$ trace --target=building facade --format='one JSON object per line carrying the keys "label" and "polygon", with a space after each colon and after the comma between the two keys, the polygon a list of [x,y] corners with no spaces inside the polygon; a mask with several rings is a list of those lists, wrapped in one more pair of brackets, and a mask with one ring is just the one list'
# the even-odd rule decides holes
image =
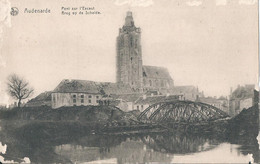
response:
{"label": "building facade", "polygon": [[243,109],[247,109],[257,104],[258,104],[259,94],[255,89],[255,86],[253,85],[246,85],[244,86],[238,86],[233,92],[231,89],[229,104],[229,112],[231,116],[234,116],[240,113]]}
{"label": "building facade", "polygon": [[99,105],[102,98],[111,95],[123,94],[132,93],[132,90],[130,86],[128,86],[120,84],[104,82],[97,82],[85,80],[70,80],[66,79],[62,81],[61,81],[59,85],[52,91],[51,96],[51,105],[53,109],[65,106],[80,106],[95,105],[93,106]]}

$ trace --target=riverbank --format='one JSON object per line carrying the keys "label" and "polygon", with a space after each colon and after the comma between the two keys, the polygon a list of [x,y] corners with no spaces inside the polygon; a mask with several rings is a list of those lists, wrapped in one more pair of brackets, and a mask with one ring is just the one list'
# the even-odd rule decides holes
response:
{"label": "riverbank", "polygon": [[136,118],[139,113],[139,111],[124,112],[118,108],[111,106],[76,106],[74,107],[62,107],[57,109],[53,109],[49,107],[31,107],[15,108],[11,110],[4,111],[0,111],[0,120],[17,121],[17,120],[30,121],[78,121],[84,123],[98,123],[111,122],[115,121],[123,123],[130,123],[130,121],[137,121]]}

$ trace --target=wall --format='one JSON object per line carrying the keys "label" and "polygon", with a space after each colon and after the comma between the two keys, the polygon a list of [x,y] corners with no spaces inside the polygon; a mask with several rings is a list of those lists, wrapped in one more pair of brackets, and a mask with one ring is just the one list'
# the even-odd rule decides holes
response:
{"label": "wall", "polygon": [[246,98],[248,99],[244,99],[240,100],[240,111],[238,112],[240,112],[245,108],[246,109],[252,106],[253,106],[253,98]]}
{"label": "wall", "polygon": [[142,112],[147,108],[149,107],[149,104],[135,104],[134,106],[134,110],[140,110],[138,111]]}
{"label": "wall", "polygon": [[124,84],[128,84],[133,88],[141,91],[143,87],[142,62],[141,40],[141,33],[139,28],[135,28],[134,26],[130,26],[129,29],[120,29],[119,35],[117,38],[117,64],[116,66],[117,70],[117,74],[116,78],[118,83],[122,82]]}
{"label": "wall", "polygon": [[198,96],[199,98],[199,93],[189,93],[185,92],[187,93],[183,93],[184,99],[187,100],[193,101],[197,100]]}
{"label": "wall", "polygon": [[127,102],[121,100],[120,102],[116,107],[120,108],[121,110],[127,112],[128,110],[128,106]]}
{"label": "wall", "polygon": [[133,103],[134,102],[127,102],[127,107],[128,111],[130,111],[134,110]]}
{"label": "wall", "polygon": [[82,106],[91,105],[97,105],[99,104],[98,101],[101,97],[101,95],[100,94],[96,94],[78,93],[52,93],[52,108],[58,108],[64,106],[79,106],[84,105]]}
{"label": "wall", "polygon": [[165,79],[161,78],[161,79],[154,78],[150,78],[144,77],[143,80],[143,85],[145,90],[154,89],[160,90],[161,89],[168,89],[173,87],[173,80],[169,79]]}

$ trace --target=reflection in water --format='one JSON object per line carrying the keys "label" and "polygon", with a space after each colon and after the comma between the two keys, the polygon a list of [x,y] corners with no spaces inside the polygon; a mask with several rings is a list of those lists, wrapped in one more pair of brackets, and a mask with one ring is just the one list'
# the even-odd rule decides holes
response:
{"label": "reflection in water", "polygon": [[198,152],[208,150],[215,147],[219,142],[214,139],[209,139],[208,137],[202,136],[196,136],[180,134],[178,135],[171,135],[164,134],[160,135],[152,135],[144,137],[143,142],[148,145],[152,148],[157,151],[170,153],[175,154],[184,154]]}
{"label": "reflection in water", "polygon": [[[248,154],[253,154],[254,162],[259,162],[259,147],[256,139],[252,136],[246,136],[233,138],[224,138],[220,139],[213,136],[182,134],[162,133],[141,134],[125,135],[92,135],[89,130],[83,128],[77,124],[49,123],[34,123],[27,126],[23,126],[20,128],[3,128],[0,132],[0,141],[7,146],[6,152],[1,154],[6,160],[13,160],[18,162],[22,162],[24,157],[28,157],[32,163],[78,163],[98,161],[113,163],[130,163],[161,162],[165,163],[176,162],[210,162],[204,159],[214,160],[216,162],[230,162],[231,158],[237,160],[234,162],[245,162],[250,160]],[[221,157],[215,155],[222,153]]]}
{"label": "reflection in water", "polygon": [[213,149],[209,151],[206,151],[194,154],[187,155],[183,156],[184,155],[177,155],[172,159],[172,163],[213,163],[211,162],[218,163],[249,163],[249,161],[253,162],[251,155],[244,155],[240,154],[239,149],[238,151],[239,145],[234,145],[227,143],[221,143]]}

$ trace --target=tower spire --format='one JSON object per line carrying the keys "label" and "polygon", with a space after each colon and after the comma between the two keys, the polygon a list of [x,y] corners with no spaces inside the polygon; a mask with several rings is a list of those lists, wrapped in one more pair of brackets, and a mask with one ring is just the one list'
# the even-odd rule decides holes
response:
{"label": "tower spire", "polygon": [[131,11],[128,11],[125,19],[125,26],[134,26],[134,22],[133,18],[132,13]]}

